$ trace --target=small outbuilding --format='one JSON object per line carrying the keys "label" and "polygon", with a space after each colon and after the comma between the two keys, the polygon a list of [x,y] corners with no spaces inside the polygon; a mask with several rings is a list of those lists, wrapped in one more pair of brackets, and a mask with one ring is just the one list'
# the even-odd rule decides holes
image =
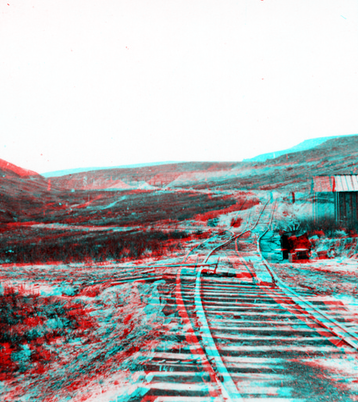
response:
{"label": "small outbuilding", "polygon": [[358,222],[358,175],[350,174],[341,174],[343,175],[321,176],[315,176],[312,181],[313,203],[313,215],[315,221],[325,218],[334,218],[337,223],[354,223]]}

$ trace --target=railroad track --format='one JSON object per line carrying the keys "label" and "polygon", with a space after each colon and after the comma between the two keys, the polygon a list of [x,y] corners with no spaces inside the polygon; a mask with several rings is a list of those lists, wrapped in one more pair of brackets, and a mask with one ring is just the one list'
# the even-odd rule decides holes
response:
{"label": "railroad track", "polygon": [[[272,222],[275,204],[270,202],[250,218],[255,223],[239,234],[226,234],[215,240],[209,239],[201,245],[204,249],[209,244],[210,251],[200,254],[197,267],[188,266],[180,268],[176,277],[166,281],[172,290],[164,296],[167,308],[176,312],[176,324],[171,333],[163,334],[165,341],[160,344],[143,370],[148,373],[146,389],[134,396],[129,401],[184,402],[231,401],[273,402],[326,401],[358,401],[358,387],[346,382],[347,377],[329,368],[335,363],[358,368],[357,337],[345,324],[347,318],[339,312],[324,311],[307,299],[309,295],[297,294],[280,281],[260,253],[259,240]],[[206,267],[200,264],[218,262],[218,257],[236,253],[236,267],[222,269]],[[248,274],[229,278],[233,269]]]}

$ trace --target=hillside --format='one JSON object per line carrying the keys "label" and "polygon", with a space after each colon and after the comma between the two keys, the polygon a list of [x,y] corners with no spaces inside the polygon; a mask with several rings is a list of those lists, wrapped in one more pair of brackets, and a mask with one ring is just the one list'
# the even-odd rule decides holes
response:
{"label": "hillside", "polygon": [[311,149],[318,146],[326,141],[330,139],[337,138],[337,136],[331,136],[327,137],[322,137],[305,140],[297,145],[287,149],[258,155],[252,158],[244,159],[244,162],[248,161],[250,162],[254,161],[259,162],[263,162],[269,159],[274,159],[282,155],[306,150]]}
{"label": "hillside", "polygon": [[160,165],[177,164],[181,162],[175,161],[177,162],[172,161],[168,161],[166,162],[144,163],[140,164],[124,165],[112,167],[97,167],[77,168],[69,169],[49,172],[41,173],[42,176],[46,178],[53,177],[63,176],[73,174],[91,171],[97,170],[101,170],[116,169],[139,168],[143,167]]}
{"label": "hillside", "polygon": [[67,190],[131,189],[182,188],[229,190],[233,189],[252,190],[308,191],[310,185],[310,179],[312,175],[351,172],[355,172],[358,153],[358,136],[346,136],[329,139],[313,148],[301,151],[288,153],[264,162],[258,161],[228,162],[192,162],[135,168],[98,170],[50,178],[52,185]]}
{"label": "hillside", "polygon": [[2,176],[7,175],[21,177],[27,177],[32,176],[34,177],[39,176],[38,173],[25,169],[24,169],[4,160],[0,159],[0,171]]}
{"label": "hillside", "polygon": [[219,172],[222,175],[231,172],[235,167],[241,164],[237,162],[188,162],[180,163],[148,166],[137,168],[115,168],[104,170],[98,170],[49,178],[54,186],[65,189],[87,190],[102,189],[147,189],[168,187],[181,187],[176,185],[176,182],[188,176],[193,182],[204,180],[207,175],[210,176]]}
{"label": "hillside", "polygon": [[[293,204],[285,194],[277,194],[275,203],[267,190],[273,189],[287,191],[309,189],[311,175],[356,171],[358,136],[329,140],[312,149],[292,153],[264,162],[239,162],[225,163],[199,162],[89,171],[48,179],[5,162],[0,170],[0,273],[1,277],[0,302],[0,374],[3,386],[1,400],[21,400],[72,401],[89,400],[83,390],[91,394],[90,400],[102,400],[105,380],[118,372],[128,376],[121,382],[115,380],[114,388],[126,391],[136,381],[142,384],[136,375],[144,369],[151,375],[153,350],[168,350],[181,356],[191,355],[181,336],[187,325],[182,319],[173,301],[182,277],[191,274],[195,285],[196,272],[203,272],[202,278],[212,281],[218,278],[224,285],[233,280],[245,289],[262,268],[252,262],[258,260],[257,247],[273,261],[276,257],[275,269],[282,279],[299,291],[305,292],[318,289],[320,297],[333,291],[343,295],[356,293],[358,280],[352,276],[357,260],[352,258],[351,271],[347,274],[346,267],[335,273],[332,259],[323,266],[318,259],[303,263],[287,264],[282,259],[280,230],[291,231],[297,229],[301,217],[314,228],[318,255],[327,244],[323,234],[310,219],[312,209],[305,194]],[[167,378],[169,372],[161,357],[153,362]],[[262,224],[253,237],[247,229],[261,218]],[[207,262],[210,255],[211,275],[198,267],[202,261]],[[99,393],[93,396],[90,380],[101,386]],[[271,230],[264,232],[272,212]],[[257,243],[259,231],[266,236]],[[264,281],[260,289],[270,289]],[[344,236],[341,249],[348,245]],[[151,383],[146,377],[143,389]],[[78,399],[75,394],[78,390],[82,393]],[[182,268],[184,262],[193,266]],[[236,320],[242,317],[229,314]],[[315,233],[322,233],[322,239]]]}
{"label": "hillside", "polygon": [[[314,148],[308,150],[282,155],[280,157],[262,162],[244,162],[238,170],[235,179],[231,178],[216,180],[215,188],[223,190],[237,188],[255,190],[303,191],[309,191],[311,184],[311,177],[315,175],[319,175],[345,173],[358,173],[358,136],[347,136],[328,140]],[[196,185],[195,188],[200,188],[200,185]]]}
{"label": "hillside", "polygon": [[346,136],[330,139],[311,149],[290,153],[262,162],[253,161],[235,162],[192,162],[163,164],[130,168],[117,168],[84,172],[46,179],[34,172],[25,170],[4,161],[0,160],[0,223],[35,220],[40,221],[61,221],[73,216],[75,210],[77,219],[82,208],[85,216],[88,212],[89,193],[96,197],[94,193],[105,190],[107,195],[97,193],[101,200],[104,196],[109,204],[114,202],[118,194],[109,195],[108,191],[112,192],[169,190],[220,190],[224,191],[237,190],[262,190],[290,192],[295,191],[305,192],[310,190],[310,180],[313,175],[345,173],[357,173],[358,153],[358,136]]}
{"label": "hillside", "polygon": [[44,204],[56,202],[56,193],[48,191],[48,183],[43,177],[36,173],[19,167],[0,159],[0,222],[12,222],[20,220],[24,220],[33,219],[42,214]]}

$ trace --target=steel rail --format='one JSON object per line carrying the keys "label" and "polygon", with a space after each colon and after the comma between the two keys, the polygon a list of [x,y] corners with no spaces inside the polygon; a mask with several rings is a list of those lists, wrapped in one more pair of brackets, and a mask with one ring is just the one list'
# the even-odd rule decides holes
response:
{"label": "steel rail", "polygon": [[238,391],[236,386],[221,357],[211,333],[206,317],[204,309],[202,304],[200,292],[200,286],[201,280],[200,276],[202,268],[200,268],[197,275],[195,289],[195,309],[198,320],[201,325],[200,326],[201,337],[203,342],[205,351],[209,361],[215,363],[216,369],[220,376],[220,382],[224,397],[228,402],[243,401],[245,400]]}
{"label": "steel rail", "polygon": [[[207,242],[214,239],[220,235],[220,233],[215,235],[214,236],[207,239],[202,242],[196,246],[195,246],[191,249],[189,251],[185,257],[183,261],[184,264],[185,262],[191,253],[193,251],[197,248],[198,248],[206,242]],[[241,205],[239,210],[237,211],[241,211],[247,200],[246,197],[244,201]],[[234,235],[231,229],[225,229],[224,231],[226,231],[230,232],[233,237]],[[251,215],[251,210],[250,213]]]}
{"label": "steel rail", "polygon": [[207,239],[206,239],[202,242],[190,249],[188,253],[185,256],[183,260],[183,265],[188,258],[192,251],[193,251],[198,248],[206,242],[208,242],[210,240],[216,239],[214,238],[219,236],[218,235],[214,235],[214,236]]}
{"label": "steel rail", "polygon": [[[216,333],[217,328],[213,327],[210,316],[210,304],[211,296],[205,293],[204,277],[202,276],[206,264],[179,264],[179,268],[176,275],[175,296],[177,306],[183,324],[186,324],[183,333],[189,344],[190,352],[198,356],[198,362],[201,362],[202,370],[208,374],[210,379],[204,380],[207,385],[210,396],[207,400],[223,398],[226,402],[240,402],[244,400],[248,401],[255,393],[239,383],[234,383],[235,378],[231,372],[230,365],[225,366],[225,353],[232,349],[225,348],[221,349],[221,344],[215,343],[214,339],[221,336],[220,333]],[[262,289],[269,295],[274,294],[282,292],[282,295],[287,302],[287,307],[291,312],[290,305],[292,305],[292,314],[297,316],[295,311],[302,311],[303,317],[310,318],[313,322],[312,331],[318,331],[319,334],[325,333],[324,337],[329,341],[330,333],[335,334],[339,343],[335,344],[336,347],[341,347],[345,350],[347,344],[354,347],[351,343],[344,340],[344,336],[354,343],[356,341],[347,333],[339,335],[322,322],[326,320],[320,316],[319,319],[311,311],[308,305],[314,306],[293,291],[290,294],[289,286],[287,292],[282,288],[286,285],[276,276],[275,272],[270,272],[270,267],[268,263],[262,255],[260,247],[260,242],[272,225],[277,208],[278,202],[276,201],[272,206],[269,219],[265,219],[264,226],[253,233],[252,250],[255,255],[257,252],[260,258],[263,270],[267,269],[271,276],[273,284],[268,283],[268,285],[258,286],[253,285],[253,289]],[[254,230],[259,223],[263,213],[269,202],[269,200],[262,210],[256,223],[246,230],[248,225],[244,225],[243,232],[233,236],[228,240],[219,245],[214,247],[205,258],[206,263],[210,256],[221,247],[223,247],[231,241],[236,240],[235,247],[237,243],[238,238],[249,231]],[[190,278],[183,282],[185,272],[185,266],[194,266],[198,269],[190,270]],[[242,292],[239,289],[237,294],[244,298],[247,292]],[[189,256],[191,252],[200,246],[198,245],[191,249],[185,259]],[[210,238],[201,243],[202,244],[209,240],[213,241],[216,238]],[[187,294],[188,290],[184,289],[192,289],[189,297]],[[308,341],[306,348],[311,348],[310,343]],[[285,350],[291,350],[291,343]],[[218,281],[218,289],[223,289]],[[156,266],[146,267],[153,270]],[[237,246],[235,249],[240,258]],[[302,298],[302,303],[301,305],[298,298]],[[207,264],[209,266],[218,265],[217,264]],[[194,303],[194,317],[192,307]],[[169,396],[164,400],[171,400]],[[325,353],[324,346],[321,351]],[[208,309],[207,307],[205,303],[209,303]],[[269,296],[274,299],[276,296]],[[184,284],[189,282],[189,286]],[[260,297],[259,292],[256,297]],[[195,321],[198,325],[193,325]],[[276,345],[271,345],[274,349]],[[255,346],[256,350],[260,346]],[[281,324],[286,323],[283,320]],[[333,352],[336,353],[335,347]]]}
{"label": "steel rail", "polygon": [[[197,274],[195,292],[195,298],[196,314],[203,330],[202,338],[204,343],[205,353],[200,343],[191,324],[182,296],[180,281],[182,267],[192,251],[209,241],[220,235],[217,235],[205,240],[198,245],[192,248],[185,257],[177,274],[176,287],[176,293],[177,305],[184,306],[184,311],[179,312],[180,316],[190,329],[190,333],[186,336],[192,345],[196,344],[195,350],[201,357],[204,366],[207,370],[211,378],[218,386],[222,393],[222,395],[227,402],[235,402],[244,401],[225,366],[217,349],[208,325],[203,307],[201,302],[200,291],[200,275],[204,266],[212,265],[214,264],[206,264],[207,260],[214,251],[232,241],[247,232],[247,230],[237,235],[231,235],[229,240],[211,250],[202,264],[194,264],[200,267]],[[268,202],[267,202],[263,208],[254,227],[256,226]],[[214,361],[218,372],[220,379],[213,367],[212,367]]]}
{"label": "steel rail", "polygon": [[[195,331],[192,325],[183,299],[181,285],[181,272],[182,268],[180,268],[177,273],[175,290],[176,288],[175,296],[179,314],[182,320],[188,328],[185,335],[186,339],[189,343],[191,352],[198,355],[201,361],[204,368],[208,373],[212,382],[217,385],[219,389],[223,392],[222,385],[211,363],[208,359],[206,354],[201,345],[200,342],[195,333]],[[211,390],[212,397],[217,397],[215,390]],[[183,306],[182,310],[179,306]]]}
{"label": "steel rail", "polygon": [[216,247],[210,251],[204,260],[204,263],[208,262],[207,261],[214,252],[220,248],[223,247],[228,244],[240,237],[244,234],[253,230],[257,225],[266,207],[270,201],[269,199],[264,206],[255,224],[250,228],[236,235],[232,236],[229,240],[222,244]]}
{"label": "steel rail", "polygon": [[[157,277],[160,278],[167,275],[177,275],[170,273],[156,273],[154,268],[181,267],[190,267],[197,268],[198,266],[203,267],[214,267],[218,264],[214,263],[206,264],[202,263],[196,264],[186,264],[172,264],[147,267],[149,266],[144,266],[148,269],[132,275],[130,276],[120,276],[113,278],[105,279],[93,282],[89,284],[85,284],[82,286],[78,287],[78,291],[81,292],[86,288],[105,283],[110,283],[108,287],[114,286],[122,282],[131,282],[145,280],[149,280]],[[150,274],[153,273],[157,276],[149,277],[145,277],[144,274]]]}
{"label": "steel rail", "polygon": [[[229,402],[233,402],[246,401],[239,392],[219,353],[209,327],[206,317],[205,311],[202,304],[200,292],[201,278],[201,272],[204,267],[200,267],[197,274],[195,286],[195,310],[200,326],[201,337],[203,341],[204,347],[208,360],[211,364],[215,364],[216,370],[220,376],[220,383],[224,398]],[[210,256],[218,249],[225,246],[249,231],[253,230],[257,225],[270,200],[268,200],[262,209],[255,224],[250,228],[236,235],[231,236],[231,238],[222,244],[212,249],[205,258],[204,263],[206,263]]]}
{"label": "steel rail", "polygon": [[[176,278],[176,287],[175,298],[179,309],[178,311],[183,322],[187,327],[185,336],[190,345],[191,352],[199,356],[203,367],[210,376],[211,381],[210,392],[211,398],[219,397],[219,391],[226,402],[240,402],[244,400],[239,393],[237,388],[223,362],[219,352],[217,349],[208,325],[202,302],[201,303],[200,288],[201,280],[200,275],[205,266],[218,265],[205,263],[212,253],[219,248],[224,246],[255,227],[258,223],[268,203],[268,201],[262,209],[256,222],[250,229],[246,229],[247,225],[245,225],[245,230],[238,234],[230,233],[230,238],[212,249],[201,264],[189,264],[185,263],[190,254],[196,249],[202,245],[220,236],[220,234],[205,240],[198,245],[189,250],[188,254],[184,257],[181,264],[167,264],[162,266],[179,266]],[[197,331],[193,327],[182,295],[181,274],[185,266],[195,266],[198,270],[195,285],[195,311],[198,321],[200,329],[197,337]],[[160,266],[145,266],[147,274]],[[201,335],[202,342],[198,341]],[[215,384],[217,388],[213,387]]]}
{"label": "steel rail", "polygon": [[[272,224],[274,214],[277,207],[277,201],[276,201],[272,210],[270,220],[267,226],[267,228],[262,234],[258,236],[257,241],[257,250],[261,258],[263,259],[260,248],[260,241],[263,236],[267,233],[269,229]],[[269,274],[270,273],[272,280],[273,283],[276,283],[276,279],[272,274],[271,270],[268,270]]]}
{"label": "steel rail", "polygon": [[263,256],[258,242],[258,251],[261,258],[268,271],[273,279],[275,284],[294,302],[310,315],[314,317],[317,322],[322,326],[357,350],[358,350],[358,335],[353,332],[343,324],[331,317],[330,317],[320,309],[298,294],[280,279]]}
{"label": "steel rail", "polygon": [[260,239],[266,234],[269,229],[269,227],[272,223],[273,218],[277,204],[276,205],[272,212],[271,218],[266,230],[257,238],[257,250],[264,265],[271,276],[274,284],[278,287],[294,302],[310,315],[323,327],[329,330],[329,331],[343,340],[348,344],[357,350],[358,350],[358,335],[353,332],[343,324],[326,314],[320,309],[308,301],[298,294],[281,280],[270,266],[266,259],[263,256],[260,247]]}

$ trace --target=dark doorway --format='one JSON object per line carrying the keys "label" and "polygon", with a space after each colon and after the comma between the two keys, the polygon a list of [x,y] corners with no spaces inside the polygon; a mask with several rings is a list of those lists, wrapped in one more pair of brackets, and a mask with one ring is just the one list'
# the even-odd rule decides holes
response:
{"label": "dark doorway", "polygon": [[288,238],[289,240],[289,235],[286,233],[281,233],[281,238],[280,238],[282,254],[283,254],[283,259],[288,259],[289,253],[289,243]]}

